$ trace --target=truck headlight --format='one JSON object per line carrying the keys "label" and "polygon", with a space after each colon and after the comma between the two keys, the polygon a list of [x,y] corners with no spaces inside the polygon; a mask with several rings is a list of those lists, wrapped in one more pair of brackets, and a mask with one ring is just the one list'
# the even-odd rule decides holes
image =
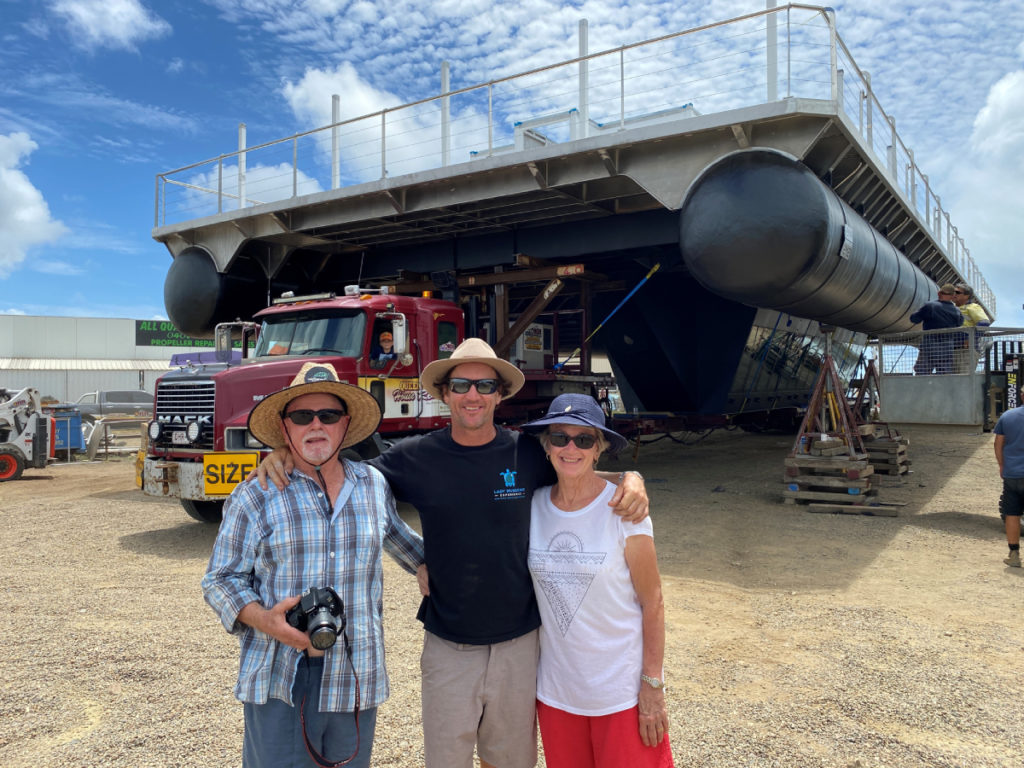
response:
{"label": "truck headlight", "polygon": [[264,450],[265,446],[251,435],[247,428],[229,428],[225,430],[225,450],[229,451],[254,450]]}
{"label": "truck headlight", "polygon": [[189,442],[195,443],[199,439],[201,432],[201,425],[197,422],[189,422],[186,427],[186,436]]}
{"label": "truck headlight", "polygon": [[157,441],[162,433],[162,425],[158,421],[154,420],[149,423],[148,428],[148,433],[150,441]]}

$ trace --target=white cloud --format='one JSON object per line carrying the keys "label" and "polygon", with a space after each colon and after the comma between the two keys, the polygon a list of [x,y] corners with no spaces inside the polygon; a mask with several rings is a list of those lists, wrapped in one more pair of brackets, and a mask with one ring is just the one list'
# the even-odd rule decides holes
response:
{"label": "white cloud", "polygon": [[983,156],[991,158],[999,163],[1021,164],[1021,153],[1024,148],[1024,128],[1019,119],[1024,112],[1024,70],[1018,70],[1003,77],[990,89],[984,106],[975,118],[971,141],[972,149]]}
{"label": "white cloud", "polygon": [[170,24],[149,10],[136,0],[58,0],[52,4],[52,11],[66,22],[72,42],[75,46],[89,51],[105,48],[137,51],[137,43],[170,34],[172,29]]}
{"label": "white cloud", "polygon": [[0,309],[0,314],[7,315],[27,315],[24,311],[14,308],[9,308],[7,309]]}
{"label": "white cloud", "polygon": [[75,74],[53,73],[26,76],[18,85],[18,95],[60,109],[62,114],[73,112],[80,117],[123,128],[136,126],[150,130],[181,132],[192,134],[198,131],[198,124],[194,119],[177,114],[170,110],[113,95],[104,87],[88,81]]}
{"label": "white cloud", "polygon": [[0,134],[0,277],[5,277],[25,259],[28,249],[35,245],[54,241],[67,233],[67,228],[59,221],[52,219],[48,206],[42,194],[19,167],[38,146],[27,134],[19,132],[4,136]]}
{"label": "white cloud", "polygon": [[332,94],[340,95],[340,111],[342,120],[369,114],[401,104],[402,100],[394,94],[377,89],[361,78],[353,65],[348,62],[343,62],[333,70],[308,68],[297,83],[286,81],[282,89],[282,93],[298,119],[311,125],[322,126],[332,122]]}
{"label": "white cloud", "polygon": [[[282,92],[298,120],[313,128],[332,124],[332,94],[339,94],[340,120],[344,121],[381,111],[402,104],[397,95],[372,87],[351,64],[345,62],[332,70],[309,68],[297,83],[285,82]],[[441,106],[439,100],[388,113],[386,119],[386,169],[389,177],[441,166]],[[378,179],[381,175],[381,118],[377,116],[351,122],[338,127],[342,185]],[[451,162],[468,161],[471,151],[487,149],[487,120],[467,98],[462,103],[453,98],[451,120]],[[332,142],[331,131],[322,131],[307,138],[315,144],[314,155],[319,165],[329,164]],[[478,101],[484,97],[482,90],[473,97]]]}
{"label": "white cloud", "polygon": [[59,260],[35,259],[31,264],[31,268],[35,271],[44,274],[60,276],[73,276],[83,274],[83,270],[80,266]]}
{"label": "white cloud", "polygon": [[1024,112],[1024,71],[1014,71],[1000,78],[989,90],[983,106],[976,115],[970,141],[962,149],[948,177],[955,192],[950,205],[951,217],[968,243],[972,256],[980,266],[997,298],[997,320],[1000,325],[1024,326],[1021,304],[1024,299],[1024,273],[1020,271],[1021,245],[1024,241],[1024,219],[1020,212],[1020,180],[1024,173],[1024,129],[1018,117]]}

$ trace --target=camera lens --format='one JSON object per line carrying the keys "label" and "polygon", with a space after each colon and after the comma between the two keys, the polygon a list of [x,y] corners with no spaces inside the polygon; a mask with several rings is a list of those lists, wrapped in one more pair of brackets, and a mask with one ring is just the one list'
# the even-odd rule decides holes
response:
{"label": "camera lens", "polygon": [[309,617],[308,630],[311,645],[318,650],[326,650],[334,645],[339,631],[339,622],[326,607],[322,607]]}

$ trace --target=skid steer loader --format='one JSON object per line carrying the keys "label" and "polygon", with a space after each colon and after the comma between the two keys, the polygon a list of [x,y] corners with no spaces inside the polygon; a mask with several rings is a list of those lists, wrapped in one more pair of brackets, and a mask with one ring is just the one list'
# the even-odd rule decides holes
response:
{"label": "skid steer loader", "polygon": [[43,414],[39,392],[31,387],[15,392],[0,388],[0,482],[18,479],[26,467],[45,468],[55,446],[55,420]]}

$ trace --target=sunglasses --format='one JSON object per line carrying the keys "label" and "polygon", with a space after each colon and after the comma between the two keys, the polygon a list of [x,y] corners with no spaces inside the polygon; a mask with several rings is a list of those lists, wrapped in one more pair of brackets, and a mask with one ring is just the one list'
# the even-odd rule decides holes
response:
{"label": "sunglasses", "polygon": [[499,379],[490,378],[475,380],[463,378],[451,378],[445,384],[451,392],[457,394],[465,394],[469,392],[470,388],[475,386],[477,391],[481,395],[489,395],[498,390],[501,382]]}
{"label": "sunglasses", "polygon": [[317,410],[299,409],[283,414],[283,418],[288,419],[297,425],[302,426],[308,425],[313,421],[314,417],[318,418],[321,424],[326,425],[331,425],[340,421],[348,413],[338,409],[325,409]]}
{"label": "sunglasses", "polygon": [[553,446],[561,448],[567,446],[570,441],[574,443],[579,449],[586,450],[592,448],[597,442],[597,437],[591,434],[585,433],[581,433],[570,437],[567,433],[557,432],[552,432],[547,435],[549,443]]}

